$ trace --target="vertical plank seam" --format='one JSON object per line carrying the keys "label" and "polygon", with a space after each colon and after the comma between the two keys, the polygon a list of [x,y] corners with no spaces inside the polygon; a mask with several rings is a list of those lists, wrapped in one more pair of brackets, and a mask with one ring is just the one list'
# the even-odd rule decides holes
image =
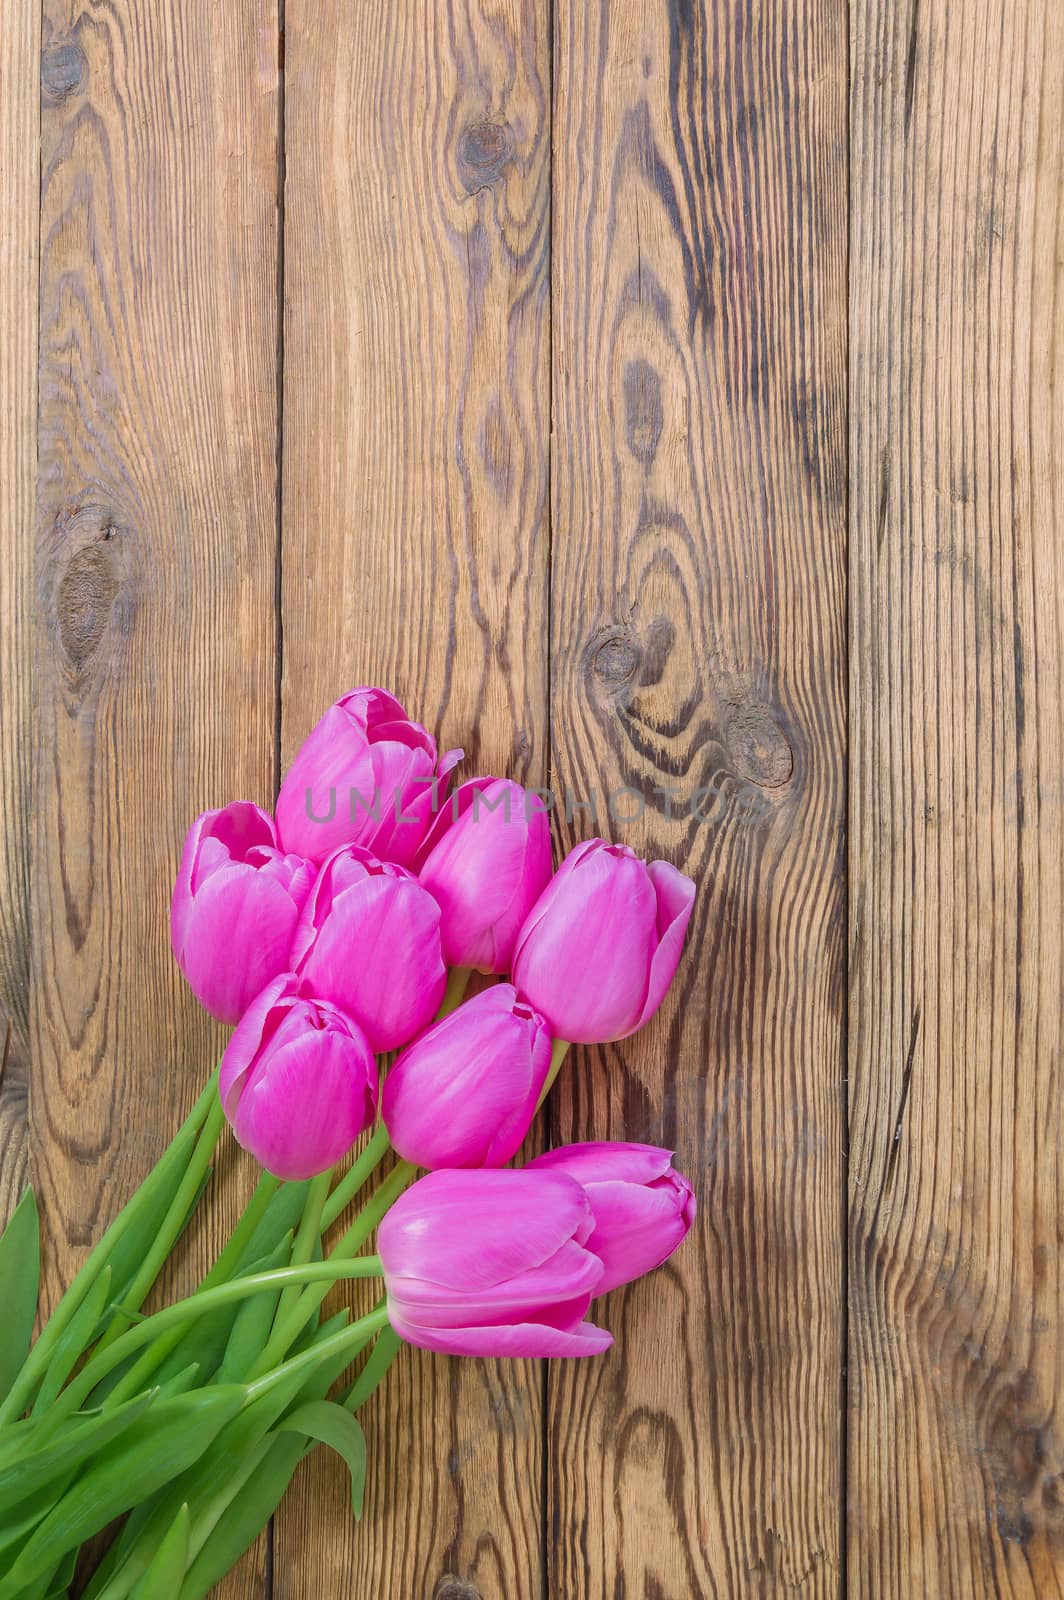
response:
{"label": "vertical plank seam", "polygon": [[852,734],[850,657],[852,645],[851,586],[852,514],[852,448],[851,409],[853,405],[852,321],[853,118],[853,13],[860,0],[848,0],[846,11],[846,150],[845,303],[846,419],[844,553],[844,655],[845,663],[844,806],[842,988],[842,1062],[841,1129],[843,1147],[841,1167],[840,1382],[839,1538],[840,1566],[838,1590],[841,1600],[849,1600],[849,1505],[850,1295],[849,1272],[850,1246],[850,1063],[851,905],[851,844]]}
{"label": "vertical plank seam", "polygon": [[[281,779],[282,691],[284,656],[283,612],[283,510],[285,327],[285,208],[286,186],[285,0],[277,0],[277,193],[275,410],[276,420],[275,457],[275,553],[274,576],[275,673],[274,678],[274,799],[279,791]],[[274,1554],[275,1522],[271,1515],[266,1530],[264,1568],[264,1600],[273,1600],[275,1584]]]}
{"label": "vertical plank seam", "polygon": [[[545,655],[546,677],[546,779],[548,792],[552,791],[554,782],[553,739],[553,536],[554,474],[553,452],[554,422],[554,326],[555,238],[553,225],[555,169],[555,116],[557,0],[547,0],[547,101],[549,114],[547,208],[548,252],[547,329],[548,372],[546,465],[547,469],[546,518],[546,628]],[[550,1600],[551,1586],[550,1555],[551,1478],[550,1467],[549,1398],[550,1363],[544,1359],[541,1363],[540,1498],[540,1580],[541,1600]],[[548,1095],[543,1114],[543,1129],[546,1149],[552,1145],[551,1099]]]}

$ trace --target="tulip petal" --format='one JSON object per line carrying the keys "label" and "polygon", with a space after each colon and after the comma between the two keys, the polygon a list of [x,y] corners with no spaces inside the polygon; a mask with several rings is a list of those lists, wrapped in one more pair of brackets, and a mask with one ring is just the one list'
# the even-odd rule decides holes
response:
{"label": "tulip petal", "polygon": [[648,870],[657,897],[659,942],[651,960],[647,989],[636,1027],[642,1027],[660,1006],[676,972],[693,906],[696,889],[694,882],[669,863],[662,861],[649,863]]}
{"label": "tulip petal", "polygon": [[[415,1277],[469,1292],[493,1287],[549,1260],[590,1219],[590,1207],[581,1186],[563,1174],[487,1169],[471,1172],[438,1172],[423,1177],[399,1198],[380,1224],[377,1237],[378,1251],[389,1274]],[[492,1230],[475,1253],[470,1251],[468,1239],[470,1215],[491,1217]]]}
{"label": "tulip petal", "polygon": [[476,1289],[468,1285],[451,1290],[424,1278],[400,1276],[388,1270],[387,1283],[389,1298],[402,1307],[403,1315],[423,1326],[454,1326],[465,1323],[488,1324],[519,1321],[531,1314],[563,1327],[581,1321],[593,1296],[601,1292],[603,1273],[602,1263],[594,1253],[569,1239],[544,1262],[486,1288]]}
{"label": "tulip petal", "polygon": [[588,1185],[588,1196],[595,1219],[595,1227],[587,1246],[603,1261],[604,1273],[595,1293],[599,1297],[620,1285],[633,1281],[658,1267],[679,1247],[689,1231],[689,1222],[678,1209],[676,1194],[669,1188],[647,1187],[632,1183],[613,1181]]}
{"label": "tulip petal", "polygon": [[312,1032],[269,1053],[243,1089],[233,1122],[235,1137],[271,1173],[286,1181],[298,1181],[326,1171],[347,1153],[375,1115],[377,1081],[375,1064],[364,1041],[336,1032]]}
{"label": "tulip petal", "polygon": [[298,980],[292,973],[285,973],[270,982],[248,1007],[230,1039],[222,1058],[219,1073],[219,1093],[226,1116],[232,1121],[244,1083],[251,1068],[257,1051],[273,1037],[285,1016],[284,1002],[294,998],[298,991]]}
{"label": "tulip petal", "polygon": [[673,1157],[672,1151],[651,1145],[611,1141],[595,1141],[559,1147],[539,1155],[527,1163],[526,1170],[555,1169],[562,1170],[582,1184],[620,1180],[633,1184],[648,1184],[669,1171]]}
{"label": "tulip petal", "polygon": [[527,1323],[517,1325],[426,1330],[408,1325],[389,1308],[389,1314],[395,1331],[407,1342],[417,1347],[457,1356],[508,1358],[556,1358],[588,1356],[603,1353],[613,1345],[613,1336],[606,1330],[584,1322],[572,1330],[564,1331],[543,1324]]}
{"label": "tulip petal", "polygon": [[178,961],[194,994],[216,1019],[234,1025],[252,1000],[277,973],[286,970],[300,910],[287,887],[250,866],[237,864],[221,868],[205,880],[192,901],[183,924]]}

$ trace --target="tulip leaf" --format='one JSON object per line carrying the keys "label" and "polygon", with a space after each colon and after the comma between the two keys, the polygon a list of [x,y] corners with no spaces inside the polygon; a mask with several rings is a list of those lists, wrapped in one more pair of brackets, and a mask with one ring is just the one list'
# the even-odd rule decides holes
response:
{"label": "tulip leaf", "polygon": [[182,1588],[189,1556],[190,1528],[190,1516],[188,1503],[184,1501],[170,1526],[144,1575],[131,1592],[130,1600],[177,1600]]}
{"label": "tulip leaf", "polygon": [[180,1592],[180,1600],[203,1600],[255,1541],[282,1500],[305,1450],[303,1438],[293,1433],[274,1437],[258,1465],[229,1504],[192,1563]]}
{"label": "tulip leaf", "polygon": [[[268,1341],[281,1291],[252,1295],[238,1305],[222,1360],[217,1371],[217,1382],[238,1381],[245,1378]],[[247,1271],[256,1273],[278,1269],[287,1265],[291,1250],[291,1235],[285,1234],[270,1255],[251,1266]]]}
{"label": "tulip leaf", "polygon": [[45,1596],[45,1600],[58,1600],[62,1597],[66,1596],[74,1578],[78,1555],[78,1550],[72,1550],[66,1554],[51,1578]]}
{"label": "tulip leaf", "polygon": [[76,1547],[199,1460],[226,1423],[234,1417],[244,1404],[246,1392],[242,1386],[230,1385],[198,1389],[170,1400],[162,1400],[96,1455],[35,1529],[6,1576],[13,1595],[35,1583],[64,1552]]}
{"label": "tulip leaf", "polygon": [[253,1270],[252,1264],[271,1254],[286,1235],[294,1235],[304,1212],[310,1180],[300,1182],[282,1183],[274,1193],[238,1264],[238,1273],[242,1275]]}
{"label": "tulip leaf", "polygon": [[109,1299],[111,1275],[111,1266],[105,1266],[57,1341],[31,1413],[37,1416],[48,1408],[61,1390],[80,1357],[92,1342]]}
{"label": "tulip leaf", "polygon": [[8,1394],[29,1353],[37,1307],[40,1266],[39,1222],[34,1191],[28,1186],[15,1208],[0,1239],[0,1304],[5,1309],[0,1329],[0,1400]]}
{"label": "tulip leaf", "polygon": [[133,1424],[156,1400],[158,1391],[152,1391],[110,1411],[74,1418],[58,1436],[38,1450],[22,1454],[17,1462],[0,1471],[0,1512],[5,1512],[31,1495],[36,1496],[60,1477],[67,1475]]}
{"label": "tulip leaf", "polygon": [[286,1417],[279,1426],[279,1431],[293,1431],[328,1446],[345,1460],[351,1478],[352,1510],[356,1520],[361,1519],[367,1468],[367,1447],[365,1434],[356,1417],[334,1401],[320,1400],[304,1403]]}

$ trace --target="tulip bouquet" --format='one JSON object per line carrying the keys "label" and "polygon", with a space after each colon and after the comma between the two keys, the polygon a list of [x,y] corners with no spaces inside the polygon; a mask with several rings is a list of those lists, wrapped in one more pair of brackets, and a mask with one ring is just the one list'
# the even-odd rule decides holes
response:
{"label": "tulip bouquet", "polygon": [[[203,814],[188,833],[171,904],[173,953],[198,1001],[233,1030],[219,1067],[160,1162],[97,1244],[33,1343],[39,1249],[36,1203],[27,1190],[0,1241],[0,1290],[8,1310],[0,1335],[0,1600],[41,1600],[67,1593],[82,1546],[112,1524],[120,1524],[87,1590],[92,1600],[191,1600],[208,1592],[266,1525],[304,1454],[321,1443],[336,1449],[349,1467],[354,1511],[361,1509],[368,1448],[357,1416],[404,1342],[457,1356],[587,1356],[609,1348],[611,1335],[586,1319],[593,1300],[661,1264],[682,1241],[695,1215],[693,1193],[665,1150],[638,1144],[579,1144],[509,1168],[572,1043],[620,1040],[644,1024],[660,1004],[678,963],[695,889],[675,868],[598,839],[579,845],[554,872],[544,801],[512,781],[479,777],[451,791],[447,777],[462,752],[438,756],[433,738],[381,689],[355,689],[330,708],[302,746],[281,788],[274,816],[245,801]],[[250,1200],[207,1274],[191,1296],[144,1314],[148,1293],[205,1192],[226,1124],[263,1170]],[[331,1285],[354,1277],[380,1280],[380,1302],[365,1315],[321,1311]]]}

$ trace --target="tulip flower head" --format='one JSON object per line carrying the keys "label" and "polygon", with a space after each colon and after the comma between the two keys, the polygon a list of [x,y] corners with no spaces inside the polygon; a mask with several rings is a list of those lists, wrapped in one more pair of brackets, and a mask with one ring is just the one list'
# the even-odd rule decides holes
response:
{"label": "tulip flower head", "polygon": [[286,971],[297,922],[316,875],[312,863],[297,855],[281,852],[272,820],[262,809],[248,802],[236,802],[198,817],[187,836],[172,897],[171,938],[174,955],[193,992],[209,1012],[220,1021],[233,1024],[269,980]]}
{"label": "tulip flower head", "polygon": [[219,1086],[223,1107],[238,1141],[272,1174],[286,1180],[301,1180],[328,1170],[345,1155],[376,1115],[378,1084],[376,1064],[368,1042],[359,1026],[334,1004],[301,997],[296,976],[287,973],[273,981],[253,1003],[234,1032],[221,1062]]}
{"label": "tulip flower head", "polygon": [[542,1018],[519,999],[511,984],[498,984],[473,998],[433,1025],[403,1051],[388,1074],[383,1093],[383,1116],[394,1148],[403,1158],[428,1169],[503,1165],[516,1153],[530,1126],[551,1061],[551,1041]]}
{"label": "tulip flower head", "polygon": [[278,828],[284,846],[320,864],[337,847],[352,842],[372,850],[378,858],[406,864],[412,861],[441,802],[439,784],[461,758],[462,750],[449,750],[438,761],[435,741],[423,726],[409,719],[400,702],[380,688],[363,687],[350,690],[328,709],[301,746],[281,786],[276,809]]}
{"label": "tulip flower head", "polygon": [[449,966],[471,967],[486,973],[507,973],[519,931],[551,875],[552,859],[548,816],[532,796],[516,782],[480,777],[461,786],[441,810],[427,836],[418,859],[419,879],[441,906],[444,959]]}
{"label": "tulip flower head", "polygon": [[296,930],[291,951],[291,967],[300,977],[304,992],[340,1006],[358,1022],[376,1053],[402,1047],[428,1024],[438,1010],[447,980],[441,951],[439,906],[411,873],[399,866],[382,862],[358,845],[340,847],[323,863]]}
{"label": "tulip flower head", "polygon": [[611,1346],[611,1334],[582,1320],[603,1276],[602,1262],[585,1246],[594,1222],[581,1185],[562,1173],[492,1170],[434,1172],[415,1183],[392,1207],[380,1225],[376,1239],[387,1290],[389,1316],[394,1330],[410,1344],[455,1355],[544,1357],[598,1354]]}
{"label": "tulip flower head", "polygon": [[665,1261],[681,1244],[696,1217],[696,1203],[689,1181],[672,1167],[672,1152],[643,1144],[601,1142],[578,1144],[553,1150],[532,1160],[525,1169],[563,1173],[581,1183],[591,1208],[595,1224],[586,1244],[604,1263],[604,1276],[596,1291],[598,1296],[648,1273]]}
{"label": "tulip flower head", "polygon": [[602,1043],[624,1038],[642,1026],[658,1009],[676,970],[696,891],[693,882],[666,861],[644,862],[627,847],[593,839],[575,848],[566,858],[532,910],[518,937],[513,964],[513,980],[520,993],[545,1017],[555,1036],[572,1042]]}

